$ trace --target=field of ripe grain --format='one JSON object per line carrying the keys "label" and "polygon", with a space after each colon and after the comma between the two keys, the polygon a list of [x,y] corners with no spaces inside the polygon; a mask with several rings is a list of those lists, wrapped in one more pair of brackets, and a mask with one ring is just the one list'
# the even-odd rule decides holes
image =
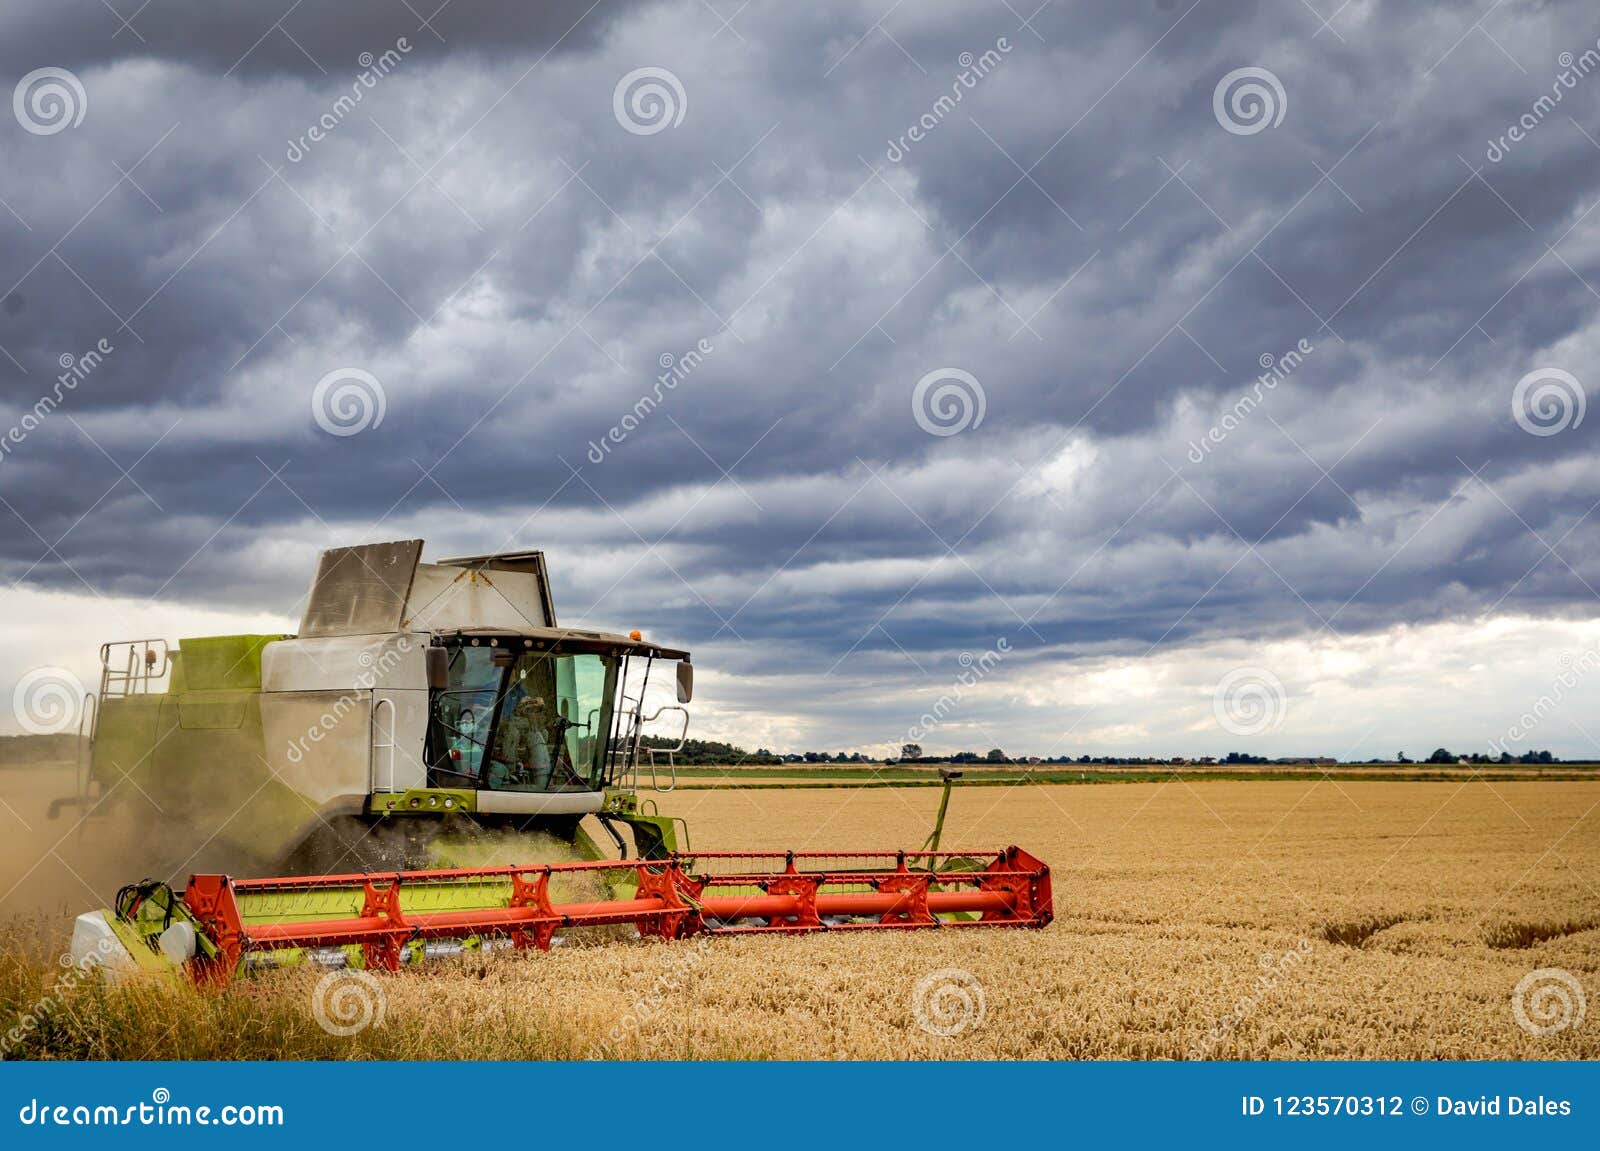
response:
{"label": "field of ripe grain", "polygon": [[[959,788],[952,801],[944,845],[974,849],[1019,844],[1053,865],[1056,922],[1044,931],[956,931],[724,939],[674,944],[616,941],[448,961],[381,980],[382,1020],[348,1037],[327,1034],[313,1016],[314,971],[274,977],[217,996],[155,987],[70,989],[11,1053],[28,1057],[679,1058],[1600,1058],[1600,986],[1600,783],[1347,783],[1291,781]],[[664,810],[687,817],[701,849],[916,847],[930,828],[939,797],[936,788],[847,791],[698,791],[661,797]],[[16,1016],[50,993],[48,960],[60,941],[32,927],[0,946],[0,1011]]]}

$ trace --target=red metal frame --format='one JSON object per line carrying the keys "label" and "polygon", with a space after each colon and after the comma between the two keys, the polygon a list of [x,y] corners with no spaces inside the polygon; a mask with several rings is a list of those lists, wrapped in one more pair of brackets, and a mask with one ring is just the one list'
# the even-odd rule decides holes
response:
{"label": "red metal frame", "polygon": [[[368,968],[395,971],[409,941],[504,935],[520,948],[548,949],[557,929],[631,923],[643,935],[678,940],[700,934],[803,933],[826,931],[991,926],[1044,927],[1053,917],[1049,868],[1034,857],[1014,847],[987,856],[964,852],[703,852],[657,860],[357,874],[292,878],[236,879],[223,875],[195,875],[187,887],[183,902],[218,953],[193,962],[197,978],[230,979],[247,953],[284,949],[361,945]],[[241,913],[240,897],[315,892],[344,887],[362,896],[359,916],[338,919],[256,922]],[[465,910],[406,911],[401,896],[408,890],[473,880],[509,880],[506,903]],[[632,899],[555,904],[548,893],[552,876],[633,871],[636,891]],[[974,871],[971,860],[988,857],[988,866]]]}

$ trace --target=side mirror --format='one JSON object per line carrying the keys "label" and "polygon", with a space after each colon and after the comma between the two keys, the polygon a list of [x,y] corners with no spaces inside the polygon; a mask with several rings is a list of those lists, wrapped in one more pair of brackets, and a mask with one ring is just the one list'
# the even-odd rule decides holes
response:
{"label": "side mirror", "polygon": [[676,689],[677,699],[680,704],[688,704],[692,699],[693,695],[694,673],[693,665],[687,660],[678,661],[676,669]]}
{"label": "side mirror", "polygon": [[425,660],[427,685],[430,689],[443,690],[448,688],[449,674],[449,655],[444,647],[430,647],[426,649]]}

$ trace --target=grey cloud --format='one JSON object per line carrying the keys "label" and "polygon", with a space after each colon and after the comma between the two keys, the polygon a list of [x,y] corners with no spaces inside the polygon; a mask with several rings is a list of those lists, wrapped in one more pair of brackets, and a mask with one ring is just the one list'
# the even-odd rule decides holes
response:
{"label": "grey cloud", "polygon": [[[48,64],[79,69],[91,106],[83,125],[49,137],[0,124],[0,289],[14,283],[0,318],[1,431],[31,406],[70,355],[109,335],[117,349],[44,425],[0,461],[3,574],[47,587],[291,607],[304,582],[259,550],[416,532],[470,551],[515,542],[572,558],[558,590],[574,614],[630,618],[712,648],[737,670],[761,666],[740,642],[782,642],[797,674],[938,659],[1009,634],[1038,661],[1234,637],[1359,632],[1503,608],[1555,615],[1583,610],[1596,585],[1590,421],[1551,438],[1527,435],[1510,416],[1511,387],[1547,361],[1584,375],[1593,358],[1600,154],[1600,77],[1580,79],[1550,116],[1496,164],[1484,149],[1550,88],[1558,55],[1600,35],[1577,3],[1488,28],[1525,74],[1483,36],[1458,40],[1478,14],[1454,5],[1352,10],[1326,30],[1293,5],[1050,5],[1025,29],[1005,5],[909,5],[878,29],[875,5],[750,6],[724,30],[701,4],[601,5],[539,63],[586,6],[489,7],[456,0],[420,35],[404,5],[298,6],[283,24],[329,71],[326,78],[279,32],[222,75],[271,21],[244,6],[152,6],[119,36],[105,8],[23,6],[7,16],[12,71]],[[309,405],[318,378],[347,365],[373,372],[385,388],[384,423],[348,438],[319,431]],[[1283,124],[1254,135],[1230,135],[1213,117],[1212,87],[1245,64],[1273,69],[1289,98]],[[983,424],[951,437],[930,436],[911,416],[912,386],[940,366],[972,371],[985,391]],[[613,87],[647,65],[671,70],[688,100],[681,125],[632,135],[613,117]],[[1199,465],[1186,451],[1250,389],[1261,358],[1304,340],[1317,350]],[[356,78],[354,56],[403,34],[417,47],[297,159],[292,151]],[[1011,50],[896,163],[885,150],[957,83],[960,57],[1004,38]],[[657,386],[660,363],[707,339],[715,349],[672,389]],[[634,419],[596,465],[588,446]]]}

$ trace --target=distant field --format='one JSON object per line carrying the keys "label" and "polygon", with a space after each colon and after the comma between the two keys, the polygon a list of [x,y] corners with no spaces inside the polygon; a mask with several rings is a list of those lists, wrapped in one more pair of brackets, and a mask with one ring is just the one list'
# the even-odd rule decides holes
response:
{"label": "distant field", "polygon": [[[973,1058],[1600,1058],[1600,782],[1385,782],[1178,780],[1111,787],[1043,785],[957,790],[951,802],[945,846],[986,849],[1017,843],[1053,865],[1057,922],[1042,931],[945,931],[714,940],[679,944],[574,940],[548,954],[500,954],[437,963],[383,979],[384,1022],[347,1038],[327,1034],[312,1017],[313,971],[254,981],[219,995],[156,987],[71,990],[15,1055],[72,1058]],[[916,847],[931,827],[939,793],[929,788],[850,789],[698,790],[657,797],[663,811],[686,817],[700,849]],[[69,879],[57,913],[11,920],[0,940],[0,1018],[22,1016],[48,995],[69,912],[93,899]],[[1557,969],[1590,998],[1588,1018],[1539,1036],[1519,1025],[1512,1004],[1518,986],[1532,1025],[1562,1021]],[[918,1025],[913,997],[928,982],[951,991],[960,1030],[941,1036]]]}

